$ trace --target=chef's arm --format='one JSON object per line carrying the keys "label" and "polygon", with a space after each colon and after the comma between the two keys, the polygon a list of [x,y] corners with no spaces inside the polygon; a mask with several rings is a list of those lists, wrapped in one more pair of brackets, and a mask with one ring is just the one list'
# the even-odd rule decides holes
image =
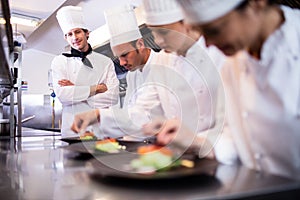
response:
{"label": "chef's arm", "polygon": [[102,83],[101,84],[97,84],[97,85],[90,86],[90,93],[89,97],[93,96],[97,94],[106,92],[107,91],[107,87],[106,84]]}
{"label": "chef's arm", "polygon": [[[224,164],[232,164],[238,161],[238,156],[234,142],[231,136],[229,127],[228,126],[225,121],[225,124],[223,128],[223,124],[217,125],[214,127],[203,132],[198,134],[193,141],[190,148],[194,152],[201,158],[204,157],[209,158],[213,158]],[[185,132],[189,130],[184,130]]]}
{"label": "chef's arm", "polygon": [[53,88],[56,95],[62,104],[70,104],[86,100],[89,96],[90,92],[90,86],[75,86],[73,82],[70,79],[68,74],[63,65],[64,61],[63,57],[56,57],[52,62],[51,66],[52,72],[52,78]]}
{"label": "chef's arm", "polygon": [[[148,136],[143,136],[141,129],[144,124],[149,122],[155,116],[164,114],[161,108],[160,101],[155,90],[155,86],[148,86],[140,88],[144,93],[137,96],[131,93],[126,93],[127,98],[128,98],[130,103],[122,108],[114,106],[107,109],[101,109],[100,122],[100,129],[103,133],[121,136],[124,136],[124,134],[128,134],[133,137],[142,140]],[[129,99],[136,99],[132,101]],[[111,135],[105,135],[111,137]]]}
{"label": "chef's arm", "polygon": [[222,124],[216,126],[212,128],[202,132],[197,135],[186,127],[180,120],[175,118],[170,120],[160,119],[156,120],[144,126],[143,129],[144,134],[149,136],[156,135],[158,143],[162,145],[172,145],[176,146],[183,151],[189,151],[197,155],[201,158],[207,158],[216,159],[220,162],[227,164],[231,164],[237,161],[237,153],[233,141],[228,133],[222,130]]}
{"label": "chef's arm", "polygon": [[[114,105],[118,103],[119,95],[119,81],[116,76],[113,64],[108,67],[105,78],[103,76],[103,81],[102,83],[90,88],[90,97],[89,95],[88,101],[89,105],[94,108],[106,108],[110,106]],[[95,95],[91,95],[91,94],[93,94]]]}
{"label": "chef's arm", "polygon": [[[89,97],[90,97],[99,93],[102,93],[107,91],[107,88],[105,84],[103,83],[99,84],[90,86],[90,93]],[[58,83],[61,87],[68,86],[75,86],[75,84],[71,82],[72,81],[65,79],[61,79],[63,80],[59,80]]]}

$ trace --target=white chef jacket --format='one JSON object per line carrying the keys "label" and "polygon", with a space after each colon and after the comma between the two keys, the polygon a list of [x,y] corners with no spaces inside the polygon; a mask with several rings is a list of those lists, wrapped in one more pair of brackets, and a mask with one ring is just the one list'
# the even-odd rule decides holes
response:
{"label": "white chef jacket", "polygon": [[[52,62],[51,68],[52,70],[53,84],[54,90],[63,107],[62,114],[62,127],[61,129],[62,137],[66,137],[79,136],[70,129],[73,122],[74,116],[75,114],[95,108],[106,108],[118,103],[119,87],[119,82],[116,76],[113,62],[107,57],[95,52],[93,52],[86,57],[91,63],[93,67],[85,66],[79,57],[66,57],[63,55],[56,56]],[[89,97],[90,93],[90,86],[101,83],[105,83],[108,89],[106,92],[97,94],[93,96]],[[58,85],[58,81],[62,79],[67,79],[76,85],[74,86],[66,86],[62,87]],[[92,131],[97,131],[97,126],[95,126]]]}
{"label": "white chef jacket", "polygon": [[205,37],[201,36],[198,41],[198,44],[205,50],[208,55],[212,60],[216,66],[218,71],[221,69],[226,58],[226,57],[216,46],[212,45],[211,44],[208,48],[206,45]]}
{"label": "white chef jacket", "polygon": [[246,52],[241,52],[228,60],[223,69],[222,74],[226,91],[228,103],[228,120],[230,131],[240,159],[245,166],[255,169],[299,179],[300,177],[300,10],[294,10],[283,5],[281,8],[284,13],[285,21],[265,42],[262,47],[261,60],[257,60],[252,57]]}
{"label": "white chef jacket", "polygon": [[[126,135],[134,135],[142,138],[135,138],[138,140],[142,140],[146,137],[142,137],[141,130],[142,125],[148,122],[148,118],[150,114],[150,111],[154,112],[154,108],[159,110],[155,112],[162,114],[163,112],[159,106],[160,104],[158,101],[158,95],[156,91],[151,89],[147,88],[147,96],[145,99],[141,100],[137,104],[137,98],[143,94],[143,90],[145,90],[145,87],[143,87],[150,72],[152,65],[155,65],[155,63],[164,63],[164,65],[169,65],[171,56],[169,57],[160,53],[156,53],[152,49],[150,55],[141,72],[139,69],[132,72],[128,72],[126,77],[127,85],[126,94],[124,100],[124,104],[122,109],[115,106],[108,109],[100,109],[100,125],[101,135],[98,135],[98,137],[118,137]],[[139,116],[137,119],[132,116]]]}
{"label": "white chef jacket", "polygon": [[[157,116],[163,116],[167,118],[172,118],[176,117],[182,120],[191,129],[196,133],[212,126],[214,122],[215,106],[216,99],[214,98],[216,93],[217,84],[212,72],[216,71],[216,67],[203,49],[196,43],[189,51],[186,57],[178,56],[172,54],[168,54],[163,51],[156,53],[152,51],[149,58],[142,71],[129,72],[127,78],[128,84],[128,88],[124,103],[124,109],[116,109],[100,110],[101,116],[101,129],[105,135],[121,136],[125,134],[141,136],[141,127]],[[204,79],[207,75],[211,78]]]}

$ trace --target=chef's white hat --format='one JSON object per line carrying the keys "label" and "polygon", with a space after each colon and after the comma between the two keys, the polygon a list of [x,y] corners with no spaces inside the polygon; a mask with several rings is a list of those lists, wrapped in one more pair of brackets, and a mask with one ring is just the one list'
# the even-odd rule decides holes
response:
{"label": "chef's white hat", "polygon": [[65,6],[58,10],[56,17],[61,28],[64,34],[75,28],[77,28],[88,29],[85,24],[84,22],[82,8],[77,6]]}
{"label": "chef's white hat", "polygon": [[133,9],[130,5],[127,4],[122,6],[106,10],[104,12],[105,17],[108,28],[110,35],[110,44],[112,47],[121,44],[133,41],[142,38],[137,22],[137,21],[134,10]]}
{"label": "chef's white hat", "polygon": [[164,25],[174,23],[184,19],[183,14],[181,9],[178,3],[174,0],[143,0],[143,6],[142,4],[144,18],[147,25],[154,25],[152,26],[159,25]]}
{"label": "chef's white hat", "polygon": [[177,0],[177,2],[181,5],[184,15],[185,21],[188,23],[195,24],[195,23],[199,24],[203,24],[208,23],[227,14],[240,4],[240,3],[244,1],[245,0],[226,0],[228,1],[222,0]]}

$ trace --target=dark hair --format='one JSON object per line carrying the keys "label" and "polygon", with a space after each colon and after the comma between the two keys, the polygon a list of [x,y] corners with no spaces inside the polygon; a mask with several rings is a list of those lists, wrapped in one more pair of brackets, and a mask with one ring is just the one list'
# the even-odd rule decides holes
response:
{"label": "dark hair", "polygon": [[249,0],[245,0],[241,2],[236,8],[236,10],[240,11],[245,9],[248,5],[249,4]]}
{"label": "dark hair", "polygon": [[132,46],[136,49],[137,48],[136,44],[138,40],[139,39],[132,41],[129,42],[131,45]]}
{"label": "dark hair", "polygon": [[162,49],[155,43],[154,37],[151,30],[144,24],[140,26],[140,30],[144,41],[145,46],[152,49],[153,50],[157,52],[158,52]]}
{"label": "dark hair", "polygon": [[[250,1],[253,1],[251,0],[245,0],[241,2],[236,8],[236,10],[241,11],[245,9],[248,5]],[[269,0],[267,1],[269,5],[275,4],[279,1],[277,0]]]}
{"label": "dark hair", "polygon": [[[87,30],[89,29],[86,29],[82,28],[82,30],[86,33],[90,32]],[[67,36],[67,34],[64,35]],[[87,39],[89,38],[88,36]]]}
{"label": "dark hair", "polygon": [[[86,29],[83,29],[82,27],[82,30],[86,33],[90,32]],[[89,36],[87,36],[87,41],[89,38]]]}
{"label": "dark hair", "polygon": [[284,5],[288,6],[292,8],[300,8],[300,0],[274,0],[275,3]]}
{"label": "dark hair", "polygon": [[[154,38],[154,37],[150,29],[144,24],[142,26],[141,24],[140,30],[145,47],[151,48],[153,50],[157,52],[158,52],[162,49],[155,43]],[[128,42],[135,48],[137,48],[136,45],[136,44],[138,40],[133,40],[135,41]]]}

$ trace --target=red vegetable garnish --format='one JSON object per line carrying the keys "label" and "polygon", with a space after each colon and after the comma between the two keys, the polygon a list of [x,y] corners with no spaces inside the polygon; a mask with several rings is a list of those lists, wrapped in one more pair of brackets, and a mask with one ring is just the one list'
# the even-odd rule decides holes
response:
{"label": "red vegetable garnish", "polygon": [[96,142],[97,146],[99,144],[103,144],[112,142],[116,142],[116,139],[114,138],[110,138],[102,140]]}
{"label": "red vegetable garnish", "polygon": [[83,137],[87,136],[91,136],[94,137],[95,136],[93,132],[85,132],[83,136]]}
{"label": "red vegetable garnish", "polygon": [[164,154],[167,155],[172,156],[173,154],[171,150],[166,147],[161,146],[157,145],[148,145],[144,146],[138,147],[138,151],[137,149],[138,154],[145,154],[150,152],[159,151]]}

